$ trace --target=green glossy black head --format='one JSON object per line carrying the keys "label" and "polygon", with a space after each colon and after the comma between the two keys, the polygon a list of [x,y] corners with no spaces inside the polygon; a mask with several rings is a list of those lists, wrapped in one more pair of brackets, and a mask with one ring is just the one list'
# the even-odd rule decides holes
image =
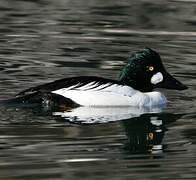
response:
{"label": "green glossy black head", "polygon": [[182,90],[187,89],[187,87],[170,75],[165,69],[163,65],[160,57],[158,53],[149,48],[145,48],[144,50],[135,53],[128,59],[128,63],[123,69],[120,75],[119,80],[123,83],[143,92],[146,92],[151,91],[155,88],[162,88],[171,89]]}

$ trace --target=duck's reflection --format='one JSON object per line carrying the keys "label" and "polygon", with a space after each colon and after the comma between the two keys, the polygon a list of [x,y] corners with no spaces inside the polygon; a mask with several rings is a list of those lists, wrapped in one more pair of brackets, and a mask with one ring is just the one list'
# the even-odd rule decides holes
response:
{"label": "duck's reflection", "polygon": [[149,152],[154,154],[161,153],[162,153],[163,149],[162,141],[165,133],[166,129],[165,125],[167,124],[175,121],[182,116],[182,115],[167,113],[157,113],[155,114],[144,114],[139,117],[137,117],[127,120],[123,121],[122,123],[126,133],[127,138],[127,142],[125,146],[125,148],[128,152],[135,153],[142,153]]}
{"label": "duck's reflection", "polygon": [[161,143],[164,135],[165,129],[163,124],[163,120],[159,118],[157,114],[153,115],[152,114],[148,115],[144,115],[140,117],[135,118],[129,121],[127,120],[123,122],[123,123],[128,140],[126,145],[126,149],[130,151],[135,153],[144,152],[148,152],[157,153],[162,152],[163,148]]}
{"label": "duck's reflection", "polygon": [[100,108],[81,107],[69,111],[61,112],[53,112],[53,116],[60,116],[65,119],[71,122],[78,123],[88,124],[105,123],[117,121],[121,122],[125,131],[126,137],[127,135],[127,140],[125,144],[125,148],[128,152],[135,153],[147,152],[156,153],[161,153],[163,149],[162,142],[163,137],[165,132],[165,128],[164,123],[173,120],[171,118],[171,114],[166,114],[161,113],[163,108],[164,107],[148,108],[136,108],[130,107],[112,108]]}
{"label": "duck's reflection", "polygon": [[145,153],[150,152],[148,153],[158,154],[162,153],[164,148],[162,142],[166,129],[165,125],[175,121],[183,115],[177,114],[167,113],[163,113],[163,107],[139,107],[141,108],[135,107],[118,107],[120,108],[114,107],[107,108],[101,107],[80,107],[78,108],[67,111],[61,112],[53,112],[53,115],[62,117],[63,119],[73,123],[91,124],[115,122],[119,121],[123,126],[127,139],[125,143],[125,149],[130,153]]}
{"label": "duck's reflection", "polygon": [[71,122],[77,123],[90,124],[101,123],[105,123],[123,120],[129,119],[141,116],[142,114],[151,113],[160,113],[164,107],[162,106],[158,106],[160,107],[80,107],[64,111],[53,111],[52,115],[55,116],[60,116],[65,119]]}

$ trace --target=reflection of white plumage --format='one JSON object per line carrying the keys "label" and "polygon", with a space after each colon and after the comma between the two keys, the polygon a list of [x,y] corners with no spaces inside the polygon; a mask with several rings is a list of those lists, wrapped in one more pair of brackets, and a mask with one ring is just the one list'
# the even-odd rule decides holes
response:
{"label": "reflection of white plumage", "polygon": [[100,123],[111,122],[116,121],[129,119],[131,118],[138,117],[143,114],[148,113],[157,113],[161,112],[164,107],[163,106],[159,106],[159,107],[112,107],[81,107],[75,108],[70,111],[60,112],[53,112],[53,115],[56,116],[61,116],[61,117],[73,122],[81,122],[86,124],[93,123]]}

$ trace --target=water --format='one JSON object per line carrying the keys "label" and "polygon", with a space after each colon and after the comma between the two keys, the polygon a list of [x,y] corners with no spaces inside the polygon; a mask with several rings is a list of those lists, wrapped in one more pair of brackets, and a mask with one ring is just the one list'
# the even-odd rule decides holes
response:
{"label": "water", "polygon": [[[146,46],[156,49],[160,53],[166,67],[175,77],[186,84],[190,88],[183,92],[162,90],[170,101],[166,108],[148,114],[146,110],[137,111],[129,109],[111,109],[106,111],[102,109],[92,110],[88,118],[79,112],[79,117],[69,117],[43,109],[0,106],[0,179],[75,179],[137,179],[196,179],[196,138],[195,105],[196,75],[195,71],[196,63],[196,51],[195,47],[196,35],[195,31],[196,23],[195,15],[196,1],[192,0],[158,1],[151,0],[131,1],[75,0],[50,0],[24,1],[0,0],[0,91],[1,99],[11,97],[20,91],[29,87],[55,80],[60,78],[81,75],[96,75],[115,79],[130,53]],[[95,111],[97,116],[93,116]]]}

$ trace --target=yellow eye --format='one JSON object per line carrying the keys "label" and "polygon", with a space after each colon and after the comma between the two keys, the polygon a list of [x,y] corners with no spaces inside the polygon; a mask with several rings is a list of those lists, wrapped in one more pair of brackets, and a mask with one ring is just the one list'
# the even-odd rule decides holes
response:
{"label": "yellow eye", "polygon": [[153,71],[154,69],[154,67],[153,66],[149,66],[148,69],[149,71]]}
{"label": "yellow eye", "polygon": [[151,133],[148,133],[148,138],[149,140],[153,140],[154,136],[153,133],[149,132]]}

